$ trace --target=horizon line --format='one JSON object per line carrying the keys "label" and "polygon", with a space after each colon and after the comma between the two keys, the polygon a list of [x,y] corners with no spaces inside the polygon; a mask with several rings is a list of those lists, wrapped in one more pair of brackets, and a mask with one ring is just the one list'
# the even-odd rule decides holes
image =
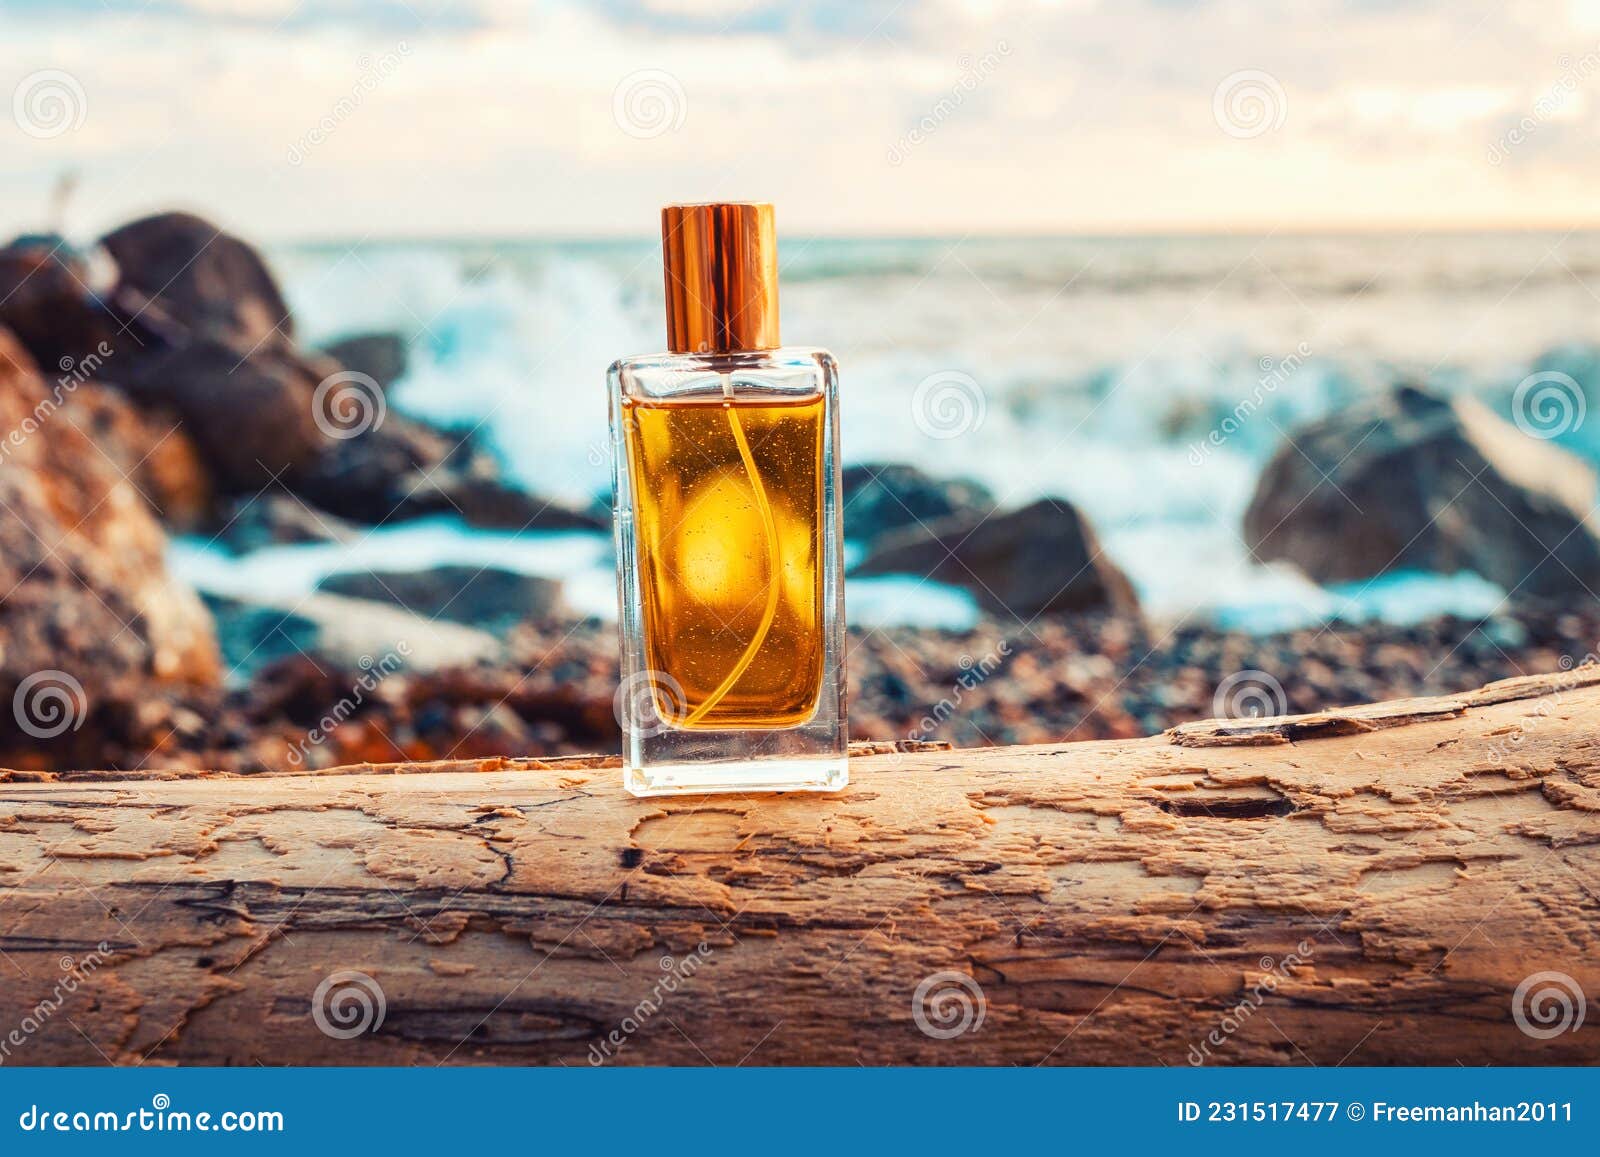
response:
{"label": "horizon line", "polygon": [[[1600,232],[1600,220],[1573,223],[1357,223],[1175,226],[1169,225],[1007,230],[937,230],[881,233],[868,230],[819,231],[788,227],[781,236],[809,241],[912,242],[1075,240],[1258,239],[1276,237],[1299,239],[1342,237],[1580,234]],[[550,230],[522,232],[427,232],[371,234],[361,243],[416,244],[592,243],[596,244],[659,243],[658,232],[604,232],[580,230]],[[350,234],[260,235],[263,244],[310,247],[350,243]]]}

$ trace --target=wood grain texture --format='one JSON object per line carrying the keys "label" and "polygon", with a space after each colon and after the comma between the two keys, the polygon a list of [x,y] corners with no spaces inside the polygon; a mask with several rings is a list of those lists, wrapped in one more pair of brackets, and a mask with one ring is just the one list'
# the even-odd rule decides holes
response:
{"label": "wood grain texture", "polygon": [[[364,767],[319,774],[241,777],[14,774],[0,782],[0,1059],[11,1064],[188,1063],[1173,1064],[1598,1063],[1600,1047],[1600,668],[1587,667],[1464,693],[1272,720],[1207,721],[1142,741],[862,755],[842,795],[633,801],[603,759]],[[1561,973],[1588,1000],[1588,1024],[1542,1039],[1519,1028],[1512,1006],[1519,983],[1541,972]],[[1526,999],[1533,1029],[1555,1006]]]}

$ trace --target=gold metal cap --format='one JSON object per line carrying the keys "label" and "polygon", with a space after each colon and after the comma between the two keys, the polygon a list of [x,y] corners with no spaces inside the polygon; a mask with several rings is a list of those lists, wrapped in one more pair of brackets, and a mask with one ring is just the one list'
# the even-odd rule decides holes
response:
{"label": "gold metal cap", "polygon": [[668,343],[671,353],[721,353],[779,348],[779,332],[777,258],[773,207],[770,203],[730,202],[671,205],[662,209],[662,225]]}

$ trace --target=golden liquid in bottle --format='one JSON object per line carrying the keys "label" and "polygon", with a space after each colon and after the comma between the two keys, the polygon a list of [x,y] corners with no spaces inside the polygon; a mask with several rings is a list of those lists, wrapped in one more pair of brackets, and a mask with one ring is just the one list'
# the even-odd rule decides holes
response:
{"label": "golden liquid in bottle", "polygon": [[[803,724],[816,712],[823,668],[821,521],[825,397],[819,394],[794,401],[726,402],[721,398],[663,403],[628,402],[625,410],[647,659],[656,679],[657,708],[665,721],[687,729],[777,728]],[[729,686],[723,686],[746,660],[747,664]]]}

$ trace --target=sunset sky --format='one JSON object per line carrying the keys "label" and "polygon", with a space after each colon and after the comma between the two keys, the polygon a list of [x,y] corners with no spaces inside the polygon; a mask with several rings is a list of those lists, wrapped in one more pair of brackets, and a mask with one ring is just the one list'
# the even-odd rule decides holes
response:
{"label": "sunset sky", "polygon": [[1600,2],[1552,0],[1312,0],[1300,4],[1160,0],[905,0],[901,3],[644,0],[530,4],[501,0],[0,0],[0,95],[10,97],[0,172],[0,233],[43,227],[51,185],[67,169],[82,177],[67,225],[88,233],[153,208],[193,207],[253,236],[272,238],[649,233],[661,202],[708,198],[775,199],[788,231],[881,234],[1590,225],[1600,219]]}

